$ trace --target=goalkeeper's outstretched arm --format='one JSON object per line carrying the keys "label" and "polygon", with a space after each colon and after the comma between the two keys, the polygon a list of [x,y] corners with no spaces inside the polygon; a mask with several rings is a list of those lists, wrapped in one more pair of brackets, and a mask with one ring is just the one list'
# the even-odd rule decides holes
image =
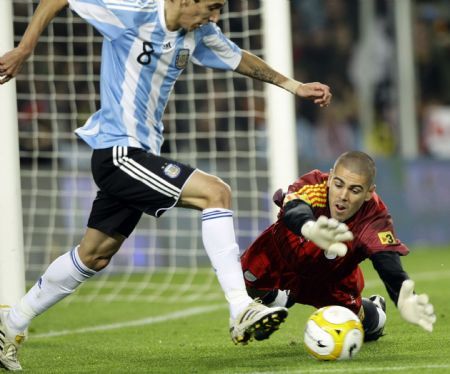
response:
{"label": "goalkeeper's outstretched arm", "polygon": [[301,235],[307,239],[312,241],[320,248],[325,251],[325,255],[329,258],[341,257],[345,255],[347,251],[347,247],[343,242],[353,240],[353,235],[345,224],[338,221],[332,218],[321,216],[316,220],[313,214],[311,207],[303,201],[296,199],[285,202],[283,221],[288,228],[297,235]]}
{"label": "goalkeeper's outstretched arm", "polygon": [[0,57],[0,84],[6,83],[18,74],[22,68],[23,64],[32,53],[36,45],[41,34],[47,26],[59,12],[68,5],[68,0],[41,0],[18,46]]}
{"label": "goalkeeper's outstretched arm", "polygon": [[242,53],[242,59],[235,71],[239,73],[261,81],[273,84],[278,86],[300,97],[314,101],[314,103],[324,107],[328,106],[332,97],[329,86],[318,82],[308,83],[302,83],[283,75],[272,68],[263,60],[257,56],[247,51],[243,50]]}
{"label": "goalkeeper's outstretched arm", "polygon": [[380,252],[371,256],[372,263],[386,287],[387,290],[392,300],[396,305],[402,318],[409,322],[420,326],[427,331],[431,332],[436,319],[433,306],[429,301],[428,295],[424,294],[417,295],[414,291],[414,283],[403,269],[398,253],[394,252]]}

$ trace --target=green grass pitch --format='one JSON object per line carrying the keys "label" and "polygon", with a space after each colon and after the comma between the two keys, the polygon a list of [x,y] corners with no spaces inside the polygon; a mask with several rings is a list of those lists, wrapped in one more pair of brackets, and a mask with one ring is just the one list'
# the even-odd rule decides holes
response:
{"label": "green grass pitch", "polygon": [[[352,361],[332,362],[318,362],[308,356],[302,345],[303,330],[306,318],[313,311],[311,307],[297,305],[290,310],[290,315],[280,330],[267,341],[253,342],[246,346],[234,346],[228,335],[228,314],[225,302],[209,301],[194,304],[153,302],[144,301],[120,302],[61,303],[34,320],[30,330],[30,336],[20,353],[21,362],[25,373],[271,373],[450,373],[450,246],[437,249],[417,249],[403,259],[404,267],[416,282],[416,291],[428,293],[435,307],[437,316],[434,332],[430,334],[403,321],[391,301],[388,300],[386,334],[380,341],[364,344],[358,355]],[[363,265],[366,278],[365,296],[377,293],[386,296],[386,291],[367,260]]]}

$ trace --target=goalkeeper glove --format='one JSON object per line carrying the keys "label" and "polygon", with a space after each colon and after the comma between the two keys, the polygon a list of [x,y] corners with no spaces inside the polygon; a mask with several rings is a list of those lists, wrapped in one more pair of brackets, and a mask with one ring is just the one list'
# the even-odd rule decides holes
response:
{"label": "goalkeeper glove", "polygon": [[347,247],[343,242],[353,240],[353,235],[346,225],[332,218],[328,218],[324,216],[320,216],[316,221],[308,221],[302,226],[301,231],[302,235],[307,239],[312,241],[319,247],[324,250],[327,258],[333,259],[337,256],[341,257],[345,255],[347,251]]}
{"label": "goalkeeper glove", "polygon": [[401,316],[408,322],[418,325],[427,331],[432,332],[434,323],[436,322],[436,318],[433,305],[429,303],[429,297],[425,294],[418,295],[414,293],[414,282],[411,280],[405,280],[402,284],[399,295],[397,306]]}

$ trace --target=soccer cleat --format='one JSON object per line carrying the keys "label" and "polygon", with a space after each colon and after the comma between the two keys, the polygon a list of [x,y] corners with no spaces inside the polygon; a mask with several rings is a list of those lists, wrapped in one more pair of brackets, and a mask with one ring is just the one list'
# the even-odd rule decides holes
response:
{"label": "soccer cleat", "polygon": [[369,301],[370,300],[379,308],[385,312],[386,312],[386,305],[385,298],[380,295],[373,295],[369,297]]}
{"label": "soccer cleat", "polygon": [[272,333],[279,329],[280,324],[284,321],[288,314],[287,308],[281,307],[274,307],[270,308],[262,304],[260,300],[258,300],[250,303],[235,320],[230,320],[230,333],[232,341],[236,344],[244,345],[253,339],[260,340],[268,339]]}
{"label": "soccer cleat", "polygon": [[23,370],[18,360],[17,355],[19,348],[21,344],[25,339],[25,335],[21,334],[14,336],[8,336],[5,321],[8,312],[11,307],[4,305],[0,305],[0,366],[7,370],[14,371]]}

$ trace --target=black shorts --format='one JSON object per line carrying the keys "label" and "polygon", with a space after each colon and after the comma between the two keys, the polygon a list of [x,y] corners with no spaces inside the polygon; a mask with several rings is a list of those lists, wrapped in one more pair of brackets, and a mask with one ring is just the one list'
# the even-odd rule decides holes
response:
{"label": "black shorts", "polygon": [[130,235],[139,221],[143,213],[158,217],[171,208],[178,202],[183,187],[195,170],[191,167],[169,159],[151,154],[139,148],[115,146],[111,148],[94,150],[92,155],[91,164],[93,178],[99,189],[93,204],[88,223],[88,227],[97,229],[111,236],[118,233],[126,237]]}

